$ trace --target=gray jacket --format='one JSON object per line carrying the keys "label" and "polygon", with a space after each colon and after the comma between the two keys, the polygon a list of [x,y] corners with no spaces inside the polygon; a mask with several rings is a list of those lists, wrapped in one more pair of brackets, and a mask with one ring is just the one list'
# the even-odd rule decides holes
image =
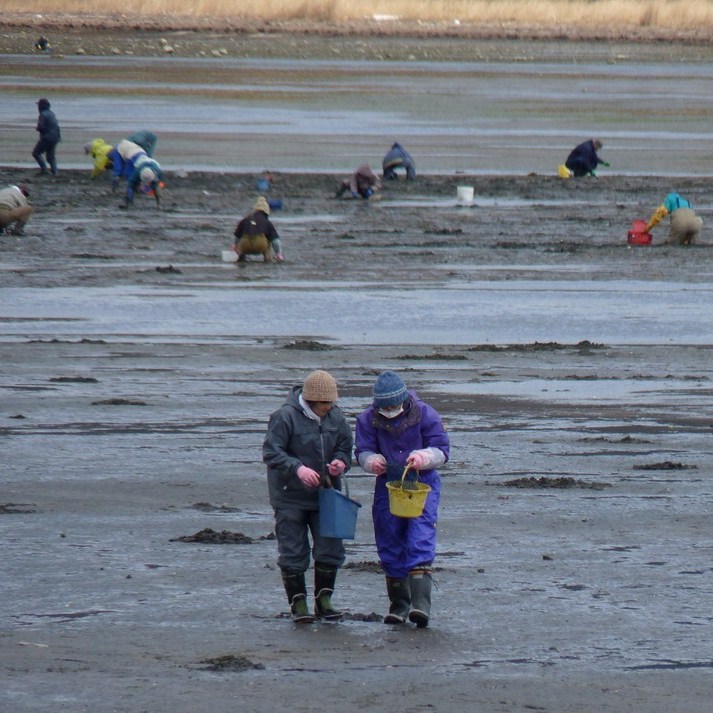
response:
{"label": "gray jacket", "polygon": [[326,465],[336,458],[343,461],[350,468],[353,440],[351,430],[342,411],[335,405],[319,423],[305,414],[299,402],[302,386],[295,386],[283,406],[270,416],[267,433],[263,445],[263,461],[267,466],[269,497],[271,505],[275,508],[295,508],[307,510],[317,510],[319,506],[318,489],[306,488],[297,475],[297,470],[302,464],[322,474],[323,480],[329,479],[334,487],[341,491],[341,477],[330,478]]}

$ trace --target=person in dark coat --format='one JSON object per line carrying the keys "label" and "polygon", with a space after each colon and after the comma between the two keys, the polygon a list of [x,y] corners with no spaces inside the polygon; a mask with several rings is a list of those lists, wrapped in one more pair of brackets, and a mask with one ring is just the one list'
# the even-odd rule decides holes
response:
{"label": "person in dark coat", "polygon": [[406,170],[406,180],[415,180],[416,176],[415,162],[407,150],[399,143],[395,142],[385,156],[382,162],[383,176],[385,180],[397,180],[396,168],[402,168]]}
{"label": "person in dark coat", "polygon": [[599,157],[598,152],[602,149],[603,145],[601,141],[594,139],[590,139],[580,144],[573,149],[566,160],[565,165],[572,173],[576,177],[582,177],[586,175],[596,177],[596,169],[599,164],[609,168],[610,164]]}
{"label": "person in dark coat", "polygon": [[265,262],[269,261],[271,248],[276,262],[284,261],[279,235],[275,227],[269,218],[271,210],[268,201],[264,196],[260,196],[256,201],[252,212],[240,220],[234,232],[234,244],[233,249],[237,253],[239,262],[245,261],[248,254],[262,254]]}
{"label": "person in dark coat", "polygon": [[263,446],[263,461],[267,467],[269,499],[275,513],[275,530],[278,546],[278,562],[294,623],[309,623],[315,620],[307,607],[305,575],[310,563],[310,534],[314,561],[314,613],[317,618],[332,621],[341,620],[343,613],[333,608],[331,600],[338,570],[346,560],[343,539],[321,536],[319,525],[319,487],[342,489],[342,477],[351,465],[353,438],[344,414],[335,403],[338,397],[337,385],[333,377],[325,370],[315,370],[307,376],[302,386],[293,387],[282,407],[271,414]]}
{"label": "person in dark coat", "polygon": [[55,154],[56,146],[61,140],[60,128],[56,116],[50,108],[50,103],[46,98],[42,98],[37,103],[39,114],[36,129],[39,133],[40,137],[33,150],[32,155],[40,167],[40,174],[47,174],[48,168],[53,176],[57,176],[57,166]]}

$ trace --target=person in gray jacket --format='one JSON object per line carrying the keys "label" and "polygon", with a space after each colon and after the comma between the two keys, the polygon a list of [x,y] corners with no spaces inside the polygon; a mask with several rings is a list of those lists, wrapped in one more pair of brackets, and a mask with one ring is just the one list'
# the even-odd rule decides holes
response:
{"label": "person in gray jacket", "polygon": [[341,620],[343,613],[334,609],[331,602],[338,570],[344,563],[345,551],[342,539],[322,537],[319,530],[319,487],[333,487],[341,491],[341,476],[350,468],[353,443],[351,430],[342,411],[336,405],[338,394],[336,382],[327,371],[317,370],[309,374],[301,386],[294,386],[282,407],[271,414],[263,448],[263,461],[267,467],[269,498],[275,514],[275,530],[278,546],[278,562],[294,623],[309,623],[315,620],[307,607],[305,575],[310,563],[310,534],[314,561],[314,613],[317,618],[329,621]]}

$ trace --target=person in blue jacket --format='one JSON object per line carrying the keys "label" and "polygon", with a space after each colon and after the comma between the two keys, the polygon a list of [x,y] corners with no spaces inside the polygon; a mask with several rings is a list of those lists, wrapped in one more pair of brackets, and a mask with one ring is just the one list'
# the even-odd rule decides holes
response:
{"label": "person in blue jacket", "polygon": [[160,205],[159,183],[163,178],[163,172],[157,161],[149,157],[143,148],[136,144],[127,140],[123,140],[107,155],[113,166],[112,183],[112,189],[117,189],[120,178],[125,178],[127,182],[125,198],[125,207],[133,204],[135,191],[139,189],[152,193],[155,197],[157,205]]}
{"label": "person in blue jacket", "polygon": [[415,162],[407,150],[400,143],[394,142],[382,161],[383,173],[384,180],[395,180],[398,178],[395,169],[400,168],[406,169],[406,180],[415,180],[416,175]]}
{"label": "person in blue jacket", "polygon": [[[390,607],[384,623],[403,624],[407,619],[421,628],[428,626],[431,609],[432,567],[436,554],[436,529],[441,486],[440,475],[436,469],[448,461],[450,450],[449,437],[436,410],[409,391],[400,376],[391,370],[379,375],[373,387],[373,403],[357,417],[355,437],[355,455],[361,467],[376,477],[372,513],[376,543],[381,565],[385,573]],[[387,480],[401,478],[406,465],[418,472],[418,481],[430,486],[423,513],[417,518],[404,518],[393,515],[390,510]]]}
{"label": "person in blue jacket", "polygon": [[599,157],[598,153],[603,147],[602,142],[596,139],[590,139],[580,144],[573,149],[566,160],[565,165],[572,173],[576,177],[582,177],[587,175],[596,177],[596,170],[599,164],[609,168],[610,164]]}

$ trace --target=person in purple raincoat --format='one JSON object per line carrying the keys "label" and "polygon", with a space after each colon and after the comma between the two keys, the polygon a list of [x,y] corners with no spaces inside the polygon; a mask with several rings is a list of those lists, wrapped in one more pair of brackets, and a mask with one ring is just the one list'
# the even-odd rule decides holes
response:
{"label": "person in purple raincoat", "polygon": [[[384,623],[401,624],[408,620],[422,628],[428,625],[431,608],[432,566],[436,553],[436,529],[441,486],[440,475],[436,469],[448,461],[450,447],[448,435],[436,410],[409,391],[399,375],[390,370],[379,375],[373,387],[373,403],[357,418],[355,438],[355,455],[362,468],[376,476],[372,512],[376,543],[381,565],[385,573],[390,607]],[[418,480],[431,487],[421,516],[414,518],[399,517],[390,513],[387,480],[400,479],[407,463],[418,475]]]}

